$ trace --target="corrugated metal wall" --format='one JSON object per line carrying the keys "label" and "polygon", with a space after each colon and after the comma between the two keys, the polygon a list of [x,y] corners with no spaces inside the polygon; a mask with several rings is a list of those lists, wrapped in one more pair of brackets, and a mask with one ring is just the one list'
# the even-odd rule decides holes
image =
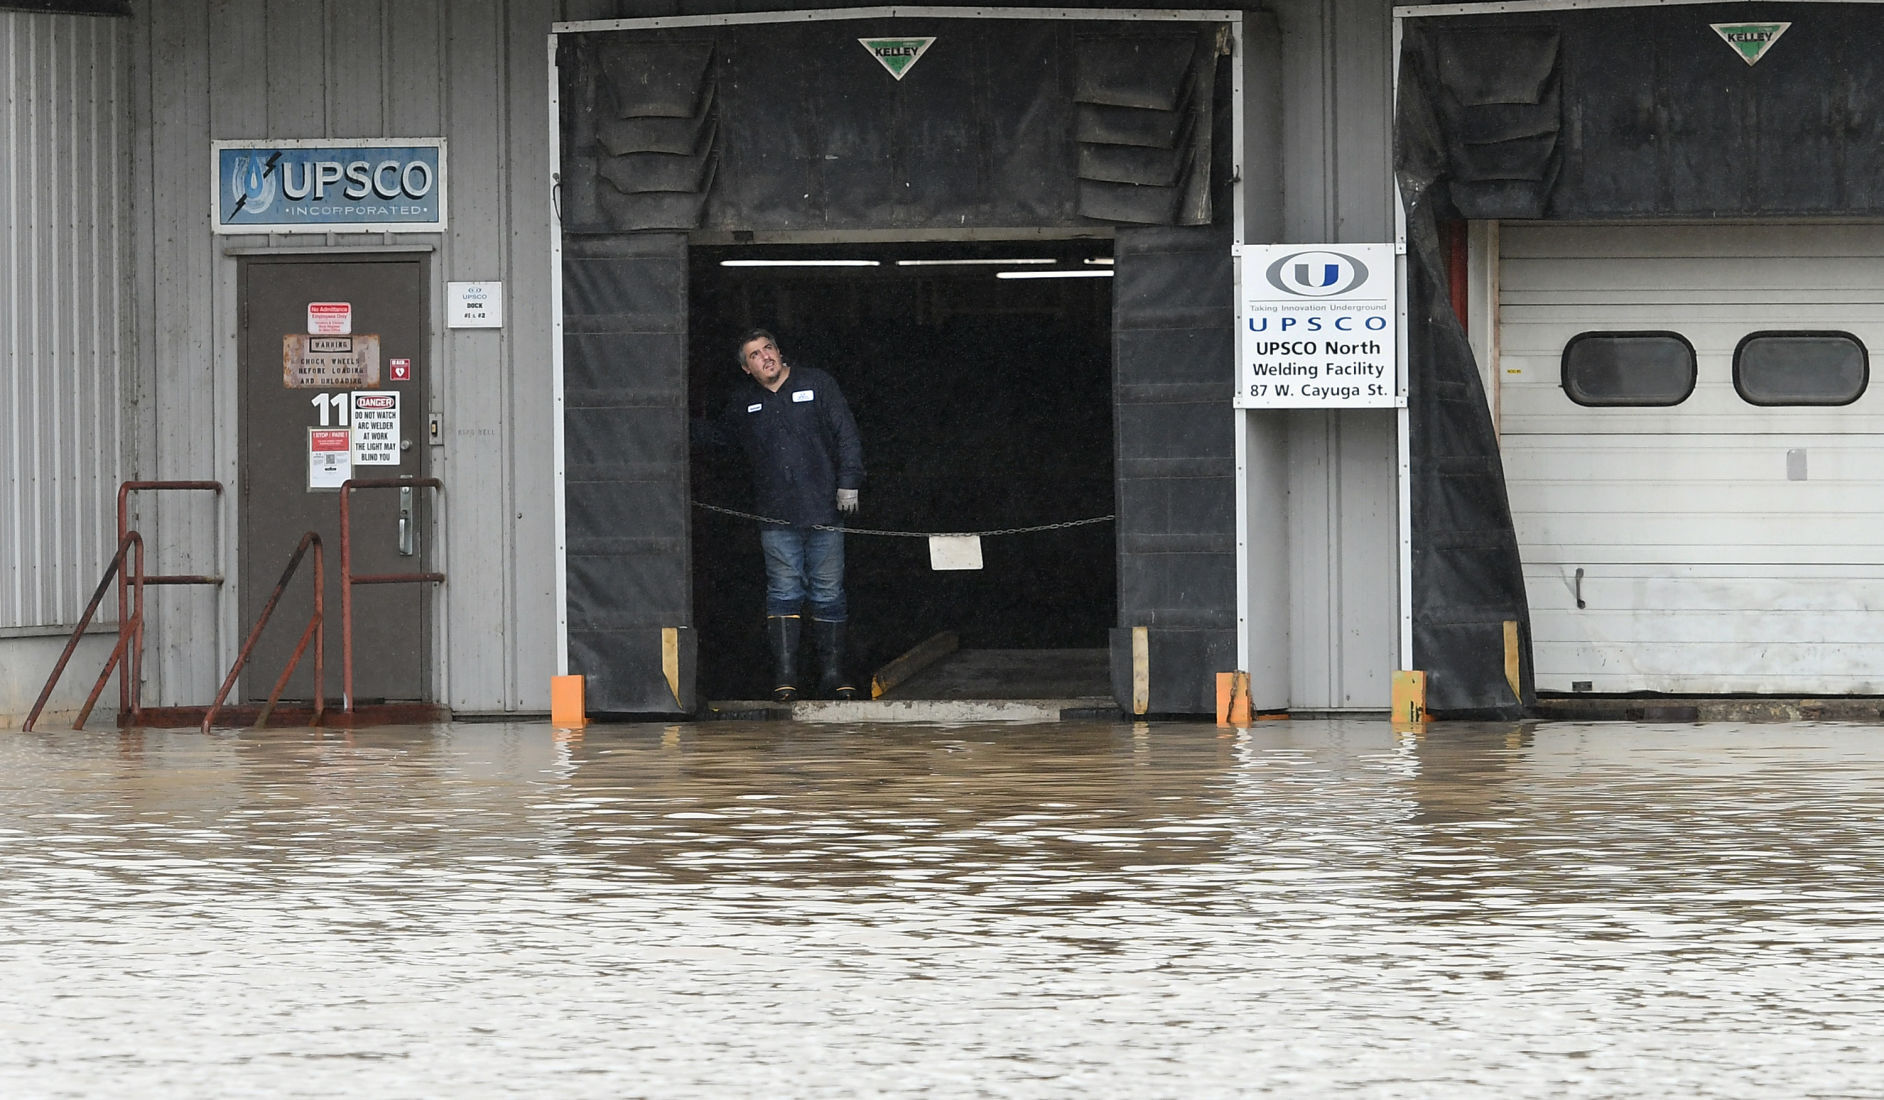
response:
{"label": "corrugated metal wall", "polygon": [[124,327],[127,225],[122,210],[129,189],[125,58],[128,24],[120,19],[0,12],[0,257],[0,633],[75,624],[112,550],[115,537],[114,490],[119,479],[121,391],[129,341]]}
{"label": "corrugated metal wall", "polygon": [[[1398,646],[1397,513],[1395,482],[1395,414],[1389,410],[1293,413],[1288,417],[1291,614],[1291,705],[1295,709],[1374,709],[1388,706]],[[1282,31],[1283,179],[1282,240],[1290,242],[1365,242],[1394,239],[1391,132],[1392,5],[1384,0],[1280,0],[1274,5]]]}
{"label": "corrugated metal wall", "polygon": [[[134,28],[136,265],[138,414],[133,466],[141,477],[237,479],[237,249],[431,247],[432,409],[442,414],[446,444],[434,454],[435,470],[448,486],[439,561],[450,577],[439,602],[440,698],[459,711],[547,710],[554,641],[549,274],[551,208],[546,36],[558,12],[551,0],[156,0],[138,5]],[[210,232],[209,142],[219,139],[425,137],[446,137],[450,226],[445,234],[352,234],[215,237]],[[232,593],[167,592],[153,611],[147,701],[205,702],[239,632]],[[235,502],[191,499],[142,506],[165,570],[235,571]],[[507,299],[502,330],[447,330],[444,319],[445,282],[501,279]]]}

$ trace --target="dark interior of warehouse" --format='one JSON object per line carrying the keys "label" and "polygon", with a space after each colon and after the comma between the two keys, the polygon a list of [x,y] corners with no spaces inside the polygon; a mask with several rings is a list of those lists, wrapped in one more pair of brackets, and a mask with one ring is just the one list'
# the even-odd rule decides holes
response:
{"label": "dark interior of warehouse", "polygon": [[[755,326],[775,332],[789,362],[818,367],[835,377],[851,406],[863,444],[867,474],[860,511],[846,525],[864,532],[987,532],[1105,516],[1114,511],[1110,242],[1101,240],[690,248],[688,412],[695,418],[720,415],[743,378],[734,353],[739,336]],[[1117,583],[1112,524],[1100,523],[1045,532],[984,537],[981,570],[934,571],[927,539],[856,533],[846,538],[851,673],[867,680],[875,669],[940,631],[955,631],[963,649],[1103,649],[1115,617]],[[696,449],[692,457],[692,578],[701,690],[707,699],[762,698],[771,686],[762,627],[764,585],[756,521],[707,510],[701,504],[751,511],[750,473],[741,454]],[[857,266],[796,265],[825,260],[849,261]]]}

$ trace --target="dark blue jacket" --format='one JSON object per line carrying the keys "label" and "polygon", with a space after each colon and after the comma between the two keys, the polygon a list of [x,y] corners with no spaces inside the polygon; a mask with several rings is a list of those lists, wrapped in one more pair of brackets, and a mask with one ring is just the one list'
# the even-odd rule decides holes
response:
{"label": "dark blue jacket", "polygon": [[836,490],[861,488],[864,478],[861,444],[854,420],[837,383],[822,370],[794,365],[777,392],[771,392],[747,376],[718,420],[700,425],[703,441],[742,449],[753,470],[756,512],[795,526],[834,525],[837,521]]}

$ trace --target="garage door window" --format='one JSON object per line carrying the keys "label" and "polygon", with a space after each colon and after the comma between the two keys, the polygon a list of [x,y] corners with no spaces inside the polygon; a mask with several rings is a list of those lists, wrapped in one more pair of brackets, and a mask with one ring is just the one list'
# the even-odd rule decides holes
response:
{"label": "garage door window", "polygon": [[1695,350],[1679,333],[1655,331],[1651,332],[1584,332],[1570,339],[1562,355],[1562,387],[1571,400],[1580,405],[1656,407],[1678,405],[1694,391],[1697,375]]}
{"label": "garage door window", "polygon": [[1751,404],[1763,406],[1811,405],[1832,406],[1850,404],[1864,392],[1868,383],[1868,358],[1866,348],[1856,337],[1844,332],[1767,331],[1750,334],[1736,348],[1734,359],[1734,383],[1741,396]]}

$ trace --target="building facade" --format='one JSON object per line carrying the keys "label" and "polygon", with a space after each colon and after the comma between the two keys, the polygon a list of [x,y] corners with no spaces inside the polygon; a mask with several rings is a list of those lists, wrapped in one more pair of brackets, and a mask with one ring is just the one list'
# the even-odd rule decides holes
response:
{"label": "building facade", "polygon": [[[221,493],[136,491],[127,505],[157,572],[220,575],[221,585],[150,590],[143,676],[147,703],[205,703],[230,665],[301,527],[337,513],[336,494],[311,488],[313,433],[364,407],[341,392],[397,393],[399,450],[365,472],[438,478],[444,489],[362,493],[354,542],[386,571],[441,571],[445,583],[359,588],[364,696],[435,701],[463,714],[541,713],[562,670],[601,680],[604,710],[677,714],[739,682],[738,527],[694,508],[724,485],[684,444],[684,425],[718,399],[727,325],[767,318],[866,393],[881,442],[867,495],[887,526],[946,531],[1018,527],[1116,511],[1105,536],[991,557],[982,586],[946,588],[887,549],[861,551],[865,644],[893,653],[914,626],[981,624],[1017,646],[1111,647],[1121,709],[1207,714],[1217,672],[1246,668],[1260,710],[1382,710],[1396,667],[1429,668],[1441,711],[1508,714],[1543,691],[1871,692],[1880,637],[1868,614],[1867,402],[1872,203],[1856,138],[1869,93],[1854,76],[1828,90],[1813,57],[1874,20],[1872,5],[1788,5],[1785,28],[1738,30],[1736,6],[1669,4],[1572,13],[1551,5],[1394,9],[1376,0],[1281,0],[1247,11],[928,12],[842,7],[792,19],[716,4],[376,0],[243,4],[156,0],[0,13],[7,165],[0,173],[0,388],[9,396],[0,480],[0,714],[22,716],[116,546],[115,488],[121,481],[212,480]],[[1227,247],[1241,243],[1406,245],[1409,409],[1233,410],[1221,326],[1236,323]],[[227,149],[373,150],[436,149],[442,225],[244,223],[217,206]],[[898,260],[1105,263],[1109,290],[996,299],[986,285]],[[1081,127],[1168,108],[1173,200],[1152,214],[1109,137],[1080,144]],[[284,336],[318,337],[310,305],[347,303],[349,338],[375,338],[375,373],[326,382],[278,359]],[[881,265],[846,282],[742,273],[724,262],[817,253]],[[983,386],[926,365],[918,392],[891,384],[887,331],[941,362],[973,351]],[[1104,76],[1112,50],[1156,51],[1188,35],[1170,81]],[[1653,87],[1596,45],[1647,26]],[[1789,126],[1803,127],[1832,174],[1782,170]],[[861,40],[933,39],[900,76]],[[80,692],[115,638],[89,636],[60,697]],[[468,319],[467,291],[496,294],[497,321]],[[1008,458],[992,422],[1041,442]]]}

